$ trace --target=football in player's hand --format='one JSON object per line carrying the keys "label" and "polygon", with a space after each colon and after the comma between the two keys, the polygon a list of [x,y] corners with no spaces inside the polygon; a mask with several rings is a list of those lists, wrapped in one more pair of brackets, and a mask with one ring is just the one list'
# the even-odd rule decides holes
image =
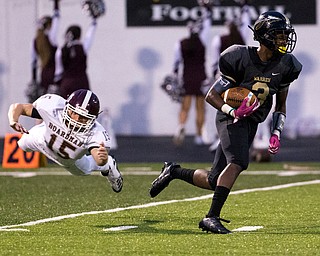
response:
{"label": "football in player's hand", "polygon": [[249,97],[249,100],[250,106],[253,104],[256,99],[256,97],[251,91],[246,88],[242,87],[236,87],[228,89],[226,91],[221,94],[223,95],[221,95],[224,101],[229,105],[234,108],[238,108],[241,104],[243,100],[247,97]]}

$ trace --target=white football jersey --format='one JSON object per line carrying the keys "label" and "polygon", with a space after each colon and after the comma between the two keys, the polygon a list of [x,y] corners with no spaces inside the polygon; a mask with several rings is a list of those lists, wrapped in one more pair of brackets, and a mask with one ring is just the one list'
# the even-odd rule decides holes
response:
{"label": "white football jersey", "polygon": [[[94,125],[88,133],[82,134],[73,134],[69,132],[62,120],[63,109],[66,103],[66,99],[54,94],[46,94],[36,100],[33,104],[42,118],[43,122],[38,127],[34,126],[38,140],[38,144],[40,141],[42,147],[41,151],[50,158],[59,164],[68,167],[74,165],[75,160],[79,159],[85,155],[90,153],[89,150],[94,147],[99,147],[102,142],[106,148],[110,148],[111,142],[108,133],[101,124],[96,121]],[[33,128],[29,131],[32,132]]]}

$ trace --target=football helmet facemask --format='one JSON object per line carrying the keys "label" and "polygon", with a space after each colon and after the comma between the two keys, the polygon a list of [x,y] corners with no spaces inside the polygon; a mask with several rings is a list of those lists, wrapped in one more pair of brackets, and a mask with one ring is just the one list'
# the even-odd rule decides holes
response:
{"label": "football helmet facemask", "polygon": [[[254,24],[253,28],[250,27],[254,34],[254,40],[258,41],[269,49],[273,51],[275,50],[281,54],[290,53],[294,50],[296,44],[297,38],[295,31],[288,18],[284,15],[276,11],[268,11],[261,14],[257,20]],[[277,39],[278,35],[282,35],[281,40]],[[280,44],[279,41],[283,41]]]}
{"label": "football helmet facemask", "polygon": [[[83,134],[88,132],[93,126],[96,119],[99,114],[100,105],[98,97],[91,91],[83,89],[79,89],[71,94],[66,100],[66,104],[63,111],[63,122],[71,133],[79,133]],[[77,120],[73,118],[74,116],[78,117]]]}

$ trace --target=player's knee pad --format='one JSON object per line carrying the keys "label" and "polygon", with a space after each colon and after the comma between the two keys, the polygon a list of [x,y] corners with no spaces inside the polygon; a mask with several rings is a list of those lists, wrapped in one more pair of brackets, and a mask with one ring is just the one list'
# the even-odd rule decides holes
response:
{"label": "player's knee pad", "polygon": [[237,165],[241,167],[242,170],[246,170],[247,169],[249,164],[249,160],[245,161],[243,160],[241,161],[233,161],[232,163]]}

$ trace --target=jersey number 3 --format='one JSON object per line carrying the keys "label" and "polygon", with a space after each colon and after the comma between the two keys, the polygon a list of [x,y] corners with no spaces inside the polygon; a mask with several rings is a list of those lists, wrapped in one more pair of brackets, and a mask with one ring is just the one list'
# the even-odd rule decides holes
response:
{"label": "jersey number 3", "polygon": [[267,84],[262,82],[256,82],[252,87],[253,90],[258,92],[258,94],[257,96],[259,100],[261,106],[263,104],[269,94],[269,88]]}

